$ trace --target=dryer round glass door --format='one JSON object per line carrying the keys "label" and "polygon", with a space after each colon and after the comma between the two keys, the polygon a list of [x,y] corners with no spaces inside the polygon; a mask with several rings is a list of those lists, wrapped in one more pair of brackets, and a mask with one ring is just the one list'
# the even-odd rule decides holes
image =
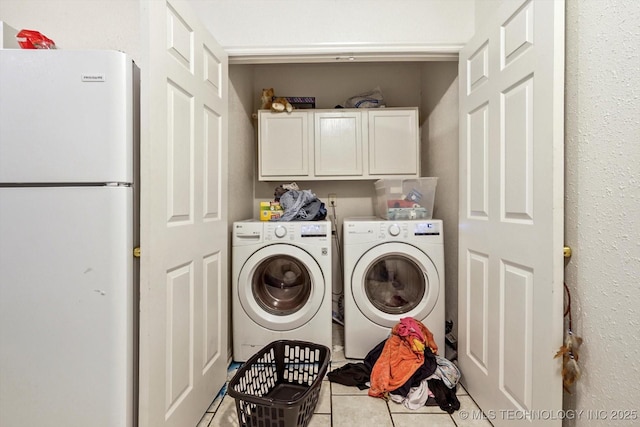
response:
{"label": "dryer round glass door", "polygon": [[351,283],[351,289],[355,303],[360,311],[371,321],[385,327],[393,327],[402,317],[411,317],[421,320],[427,317],[433,309],[439,297],[441,284],[435,265],[425,253],[410,245],[397,242],[380,244],[366,252],[358,261],[353,271]]}
{"label": "dryer round glass door", "polygon": [[406,313],[416,308],[425,296],[428,282],[424,280],[424,272],[413,259],[404,256],[394,255],[388,255],[373,261],[365,273],[364,282],[364,291],[369,302],[380,311],[393,315]]}
{"label": "dryer round glass door", "polygon": [[291,245],[278,244],[264,247],[252,254],[239,272],[237,291],[242,308],[253,321],[269,330],[286,331],[300,327],[312,319],[320,307],[325,296],[325,279],[318,264],[306,251]]}

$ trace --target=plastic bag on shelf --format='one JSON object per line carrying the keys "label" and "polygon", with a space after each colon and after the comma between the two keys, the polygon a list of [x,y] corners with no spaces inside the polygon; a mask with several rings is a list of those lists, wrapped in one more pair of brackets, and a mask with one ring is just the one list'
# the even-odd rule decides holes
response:
{"label": "plastic bag on shelf", "polygon": [[353,96],[349,98],[345,101],[345,108],[371,108],[382,107],[386,106],[380,87],[377,87],[369,91]]}

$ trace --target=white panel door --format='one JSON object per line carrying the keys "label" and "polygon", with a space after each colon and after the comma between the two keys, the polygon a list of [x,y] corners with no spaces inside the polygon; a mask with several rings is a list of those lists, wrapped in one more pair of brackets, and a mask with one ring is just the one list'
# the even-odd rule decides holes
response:
{"label": "white panel door", "polygon": [[505,2],[487,25],[478,32],[460,54],[460,140],[459,359],[464,385],[495,425],[561,425],[561,421],[535,420],[540,411],[558,411],[562,409],[561,363],[553,356],[563,342],[563,193],[564,1],[524,0]]}
{"label": "white panel door", "polygon": [[228,357],[228,288],[227,165],[228,57],[202,26],[189,4],[179,0],[160,1],[148,0],[143,2],[147,58],[142,66],[142,159],[140,349],[140,396],[139,423],[141,427],[195,426],[225,382]]}

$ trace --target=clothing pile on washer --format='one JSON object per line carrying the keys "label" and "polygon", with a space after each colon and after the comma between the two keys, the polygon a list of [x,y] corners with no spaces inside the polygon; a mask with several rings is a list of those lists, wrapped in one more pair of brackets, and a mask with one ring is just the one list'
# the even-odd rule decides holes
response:
{"label": "clothing pile on washer", "polygon": [[438,347],[444,351],[445,347],[444,251],[443,240],[443,228],[441,219],[392,221],[373,218],[346,218],[343,224],[344,289],[344,317],[345,357],[356,359],[364,359],[371,349],[388,337],[392,327],[405,317],[411,317],[423,323],[433,334]]}
{"label": "clothing pile on washer", "polygon": [[332,341],[331,301],[332,289],[332,255],[331,224],[328,220],[279,222],[249,220],[234,222],[232,236],[232,328],[234,361],[244,362],[262,348],[276,340],[304,340],[331,347]]}

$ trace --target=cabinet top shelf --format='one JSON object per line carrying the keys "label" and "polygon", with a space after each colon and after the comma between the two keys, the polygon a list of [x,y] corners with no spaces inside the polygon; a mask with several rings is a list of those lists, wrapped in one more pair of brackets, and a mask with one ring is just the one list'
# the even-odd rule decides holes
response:
{"label": "cabinet top shelf", "polygon": [[[417,110],[419,107],[415,106],[413,107],[390,107],[368,108],[331,108],[323,109],[317,108],[310,109],[303,108],[299,109],[295,109],[291,112],[338,112],[343,111],[347,112],[358,111],[383,111],[390,110],[388,111]],[[264,109],[260,109],[259,112],[264,114],[268,113],[277,114],[290,114],[285,112],[278,112],[270,110]]]}

